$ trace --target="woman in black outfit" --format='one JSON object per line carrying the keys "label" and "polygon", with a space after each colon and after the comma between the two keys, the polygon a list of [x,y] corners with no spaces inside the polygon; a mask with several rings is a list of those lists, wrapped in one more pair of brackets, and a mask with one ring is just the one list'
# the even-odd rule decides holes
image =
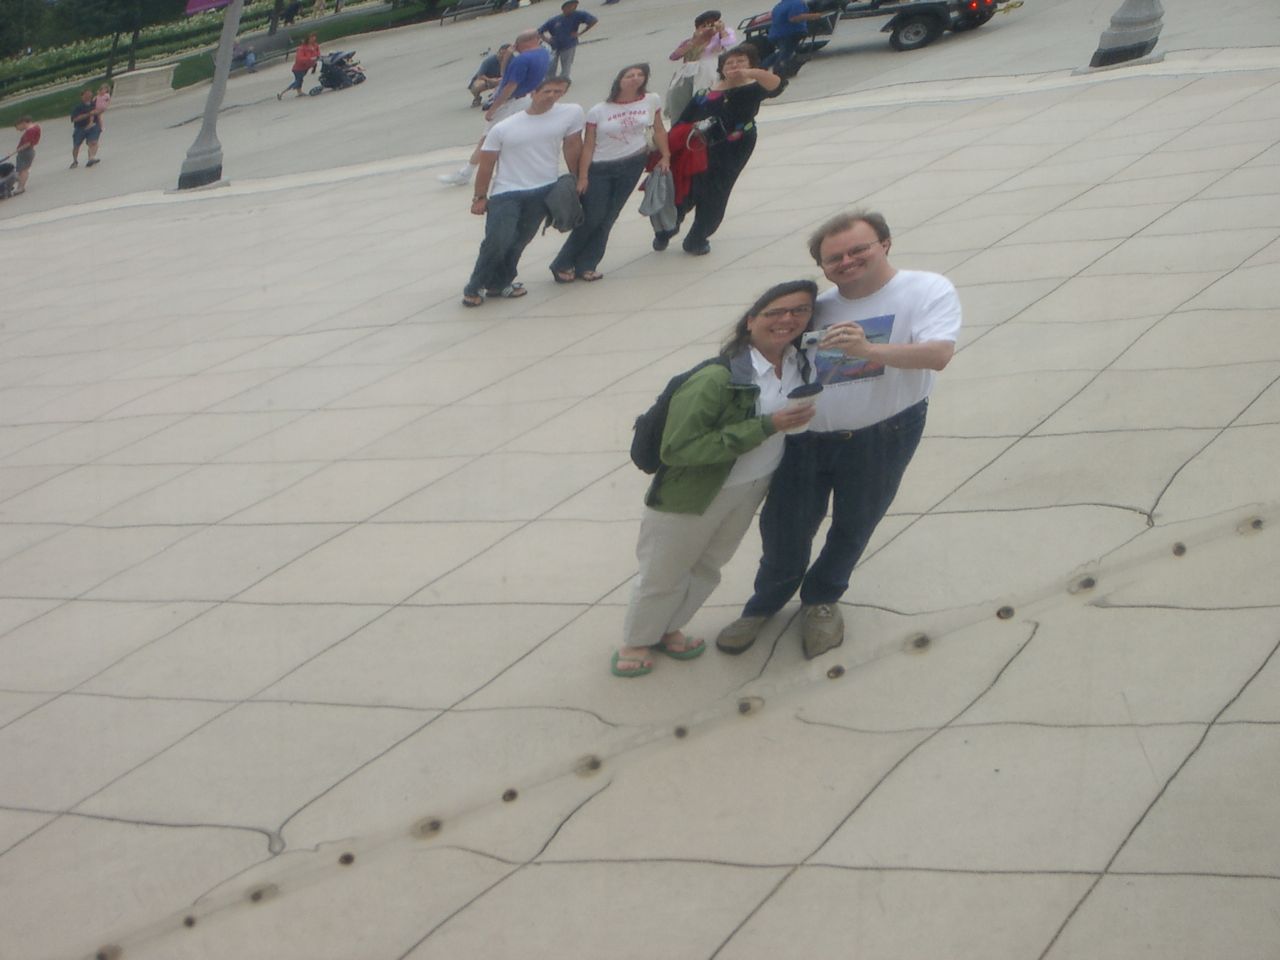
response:
{"label": "woman in black outfit", "polygon": [[665,250],[688,212],[694,210],[694,223],[682,244],[684,251],[694,255],[710,253],[709,239],[723,219],[732,188],[753,152],[756,141],[755,117],[763,100],[778,96],[787,83],[772,72],[759,68],[759,53],[751,44],[742,44],[722,54],[718,66],[719,80],[711,89],[691,100],[676,123],[712,122],[703,134],[708,143],[707,170],[693,177],[689,194],[679,206],[676,230],[656,232],[652,247],[658,251]]}

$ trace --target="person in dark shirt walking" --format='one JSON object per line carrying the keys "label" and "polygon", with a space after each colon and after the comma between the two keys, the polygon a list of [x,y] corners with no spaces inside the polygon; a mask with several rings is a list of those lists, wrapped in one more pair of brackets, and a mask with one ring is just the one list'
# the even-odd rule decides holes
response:
{"label": "person in dark shirt walking", "polygon": [[88,158],[86,166],[91,167],[98,163],[97,155],[101,131],[93,90],[86,87],[82,92],[80,102],[73,107],[70,114],[73,127],[73,158],[70,168],[79,167],[79,154],[82,144],[88,142]]}

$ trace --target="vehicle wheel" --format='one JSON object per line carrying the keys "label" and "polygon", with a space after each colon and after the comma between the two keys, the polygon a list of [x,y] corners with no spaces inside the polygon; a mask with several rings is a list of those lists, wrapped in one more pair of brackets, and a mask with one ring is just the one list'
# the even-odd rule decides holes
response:
{"label": "vehicle wheel", "polygon": [[927,45],[937,39],[944,30],[942,23],[934,17],[920,16],[910,16],[898,23],[891,33],[889,41],[892,48],[899,51],[915,50]]}
{"label": "vehicle wheel", "polygon": [[995,15],[996,10],[990,10],[979,13],[962,16],[956,19],[951,26],[952,32],[961,32],[975,29],[990,21]]}
{"label": "vehicle wheel", "polygon": [[314,97],[320,95],[323,90],[323,86],[319,85],[316,85],[309,90],[309,95]]}

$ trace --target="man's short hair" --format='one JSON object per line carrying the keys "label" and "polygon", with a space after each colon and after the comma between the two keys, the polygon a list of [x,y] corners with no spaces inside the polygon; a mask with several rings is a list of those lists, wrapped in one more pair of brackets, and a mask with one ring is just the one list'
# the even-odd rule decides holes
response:
{"label": "man's short hair", "polygon": [[26,124],[30,125],[34,122],[32,116],[28,115],[21,115],[16,123],[22,124]]}
{"label": "man's short hair", "polygon": [[571,84],[570,78],[566,76],[558,76],[547,76],[536,86],[534,93],[549,85],[555,84],[564,86],[567,90]]}
{"label": "man's short hair", "polygon": [[574,6],[578,4],[579,0],[564,0],[561,5],[562,11],[570,6]]}
{"label": "man's short hair", "polygon": [[533,29],[529,29],[520,32],[516,37],[514,41],[516,46],[531,41],[537,41],[541,44],[541,37],[538,31]]}
{"label": "man's short hair", "polygon": [[721,19],[721,14],[719,10],[708,10],[698,15],[694,20],[694,27],[698,28],[704,25],[717,22]]}
{"label": "man's short hair", "polygon": [[889,240],[891,236],[890,229],[884,216],[880,213],[866,210],[855,210],[842,213],[830,218],[818,227],[809,237],[808,248],[811,256],[818,265],[822,263],[820,252],[822,242],[830,236],[847,231],[860,222],[865,223],[873,229],[879,241]]}

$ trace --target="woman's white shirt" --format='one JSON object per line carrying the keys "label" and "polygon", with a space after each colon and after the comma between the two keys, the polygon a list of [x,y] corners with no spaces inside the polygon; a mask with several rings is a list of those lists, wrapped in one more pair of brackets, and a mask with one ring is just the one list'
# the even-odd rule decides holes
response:
{"label": "woman's white shirt", "polygon": [[648,151],[647,131],[661,107],[661,97],[655,93],[647,93],[642,99],[628,103],[601,102],[593,106],[586,114],[586,124],[596,126],[596,143],[592,162],[608,162],[627,158]]}
{"label": "woman's white shirt", "polygon": [[[753,370],[753,381],[760,388],[755,413],[761,416],[774,414],[787,404],[787,393],[803,384],[799,363],[799,355],[794,346],[788,346],[784,354],[781,378],[775,371],[773,364],[753,347],[749,347]],[[777,432],[768,437],[761,445],[742,455],[735,462],[724,484],[725,488],[738,485],[771,475],[780,463],[783,455],[785,434]]]}

